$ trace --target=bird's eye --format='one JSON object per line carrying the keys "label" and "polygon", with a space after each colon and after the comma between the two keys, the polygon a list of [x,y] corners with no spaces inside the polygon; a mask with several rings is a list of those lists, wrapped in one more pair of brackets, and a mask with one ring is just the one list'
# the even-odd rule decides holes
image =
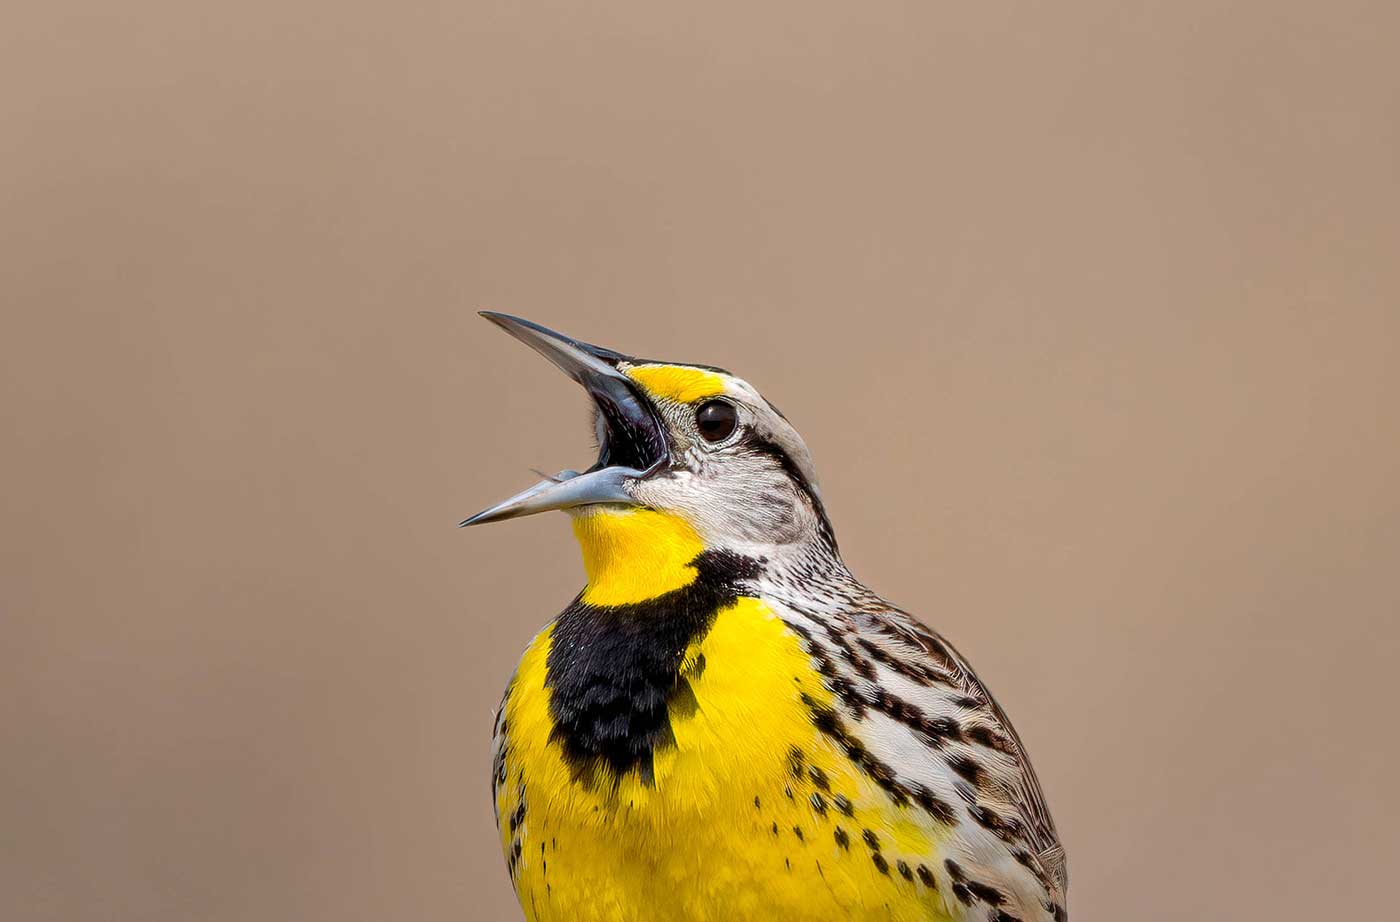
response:
{"label": "bird's eye", "polygon": [[696,423],[701,436],[710,442],[720,442],[733,433],[737,424],[737,412],[733,404],[720,400],[710,400],[701,405],[696,412]]}

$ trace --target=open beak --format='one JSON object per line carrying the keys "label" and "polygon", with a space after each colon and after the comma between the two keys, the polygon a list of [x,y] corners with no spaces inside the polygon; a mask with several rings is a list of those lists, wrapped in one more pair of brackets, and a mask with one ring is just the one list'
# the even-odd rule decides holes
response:
{"label": "open beak", "polygon": [[665,431],[653,407],[616,366],[630,357],[607,349],[583,343],[523,319],[491,311],[480,314],[544,356],[585,389],[594,400],[605,423],[598,462],[586,472],[563,471],[459,523],[464,527],[548,511],[601,503],[637,504],[626,488],[632,482],[658,470],[670,460]]}

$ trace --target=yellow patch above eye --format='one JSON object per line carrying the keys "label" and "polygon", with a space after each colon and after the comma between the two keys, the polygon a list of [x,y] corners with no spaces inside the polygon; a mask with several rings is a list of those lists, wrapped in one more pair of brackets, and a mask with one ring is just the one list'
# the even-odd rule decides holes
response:
{"label": "yellow patch above eye", "polygon": [[724,380],[719,374],[705,370],[681,366],[654,365],[637,367],[627,370],[626,374],[653,396],[682,403],[689,403],[724,393]]}

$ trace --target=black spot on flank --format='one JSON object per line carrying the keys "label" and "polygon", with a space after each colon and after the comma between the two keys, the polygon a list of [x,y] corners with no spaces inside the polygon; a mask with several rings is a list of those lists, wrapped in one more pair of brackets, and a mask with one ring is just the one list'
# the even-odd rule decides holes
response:
{"label": "black spot on flank", "polygon": [[864,697],[851,681],[841,676],[837,676],[828,683],[830,688],[851,711],[852,716],[858,720],[865,716],[867,706]]}
{"label": "black spot on flank", "polygon": [[971,783],[980,787],[983,780],[983,770],[980,764],[967,756],[959,754],[954,754],[948,758],[948,764],[956,773]]}
{"label": "black spot on flank", "polygon": [[951,699],[951,703],[959,707],[966,709],[976,709],[981,707],[982,703],[980,700],[969,696],[957,696]]}
{"label": "black spot on flank", "polygon": [[816,766],[810,766],[808,769],[809,776],[814,784],[823,791],[829,791],[829,781],[825,772],[820,768]]}
{"label": "black spot on flank", "polygon": [[787,798],[791,800],[794,799],[794,795],[790,786],[785,786],[784,792]]}
{"label": "black spot on flank", "polygon": [[879,851],[872,853],[872,861],[881,873],[887,875],[889,874],[889,866],[887,861]]}
{"label": "black spot on flank", "polygon": [[805,841],[804,832],[800,826],[794,826],[793,831],[799,841]]}
{"label": "black spot on flank", "polygon": [[844,735],[844,729],[841,725],[834,709],[820,704],[809,695],[803,693],[802,698],[803,703],[810,711],[814,726],[825,735],[835,738],[839,734]]}
{"label": "black spot on flank", "polygon": [[966,886],[973,895],[992,906],[1002,905],[1005,901],[1004,895],[995,888],[977,881],[969,881]]}
{"label": "black spot on flank", "polygon": [[800,778],[803,772],[804,762],[804,754],[800,748],[794,746],[789,750],[788,759],[789,771],[794,778]]}
{"label": "black spot on flank", "polygon": [[969,806],[969,813],[978,823],[995,834],[1004,841],[1009,843],[1018,839],[1023,831],[1020,822],[1012,818],[1003,817],[983,806],[976,804]]}
{"label": "black spot on flank", "polygon": [[965,874],[958,863],[951,859],[947,859],[944,863],[947,871],[952,879],[956,882],[962,882],[966,880]]}
{"label": "black spot on flank", "polygon": [[758,562],[729,552],[710,550],[698,555],[691,564],[699,573],[692,584],[641,603],[610,607],[591,606],[578,597],[555,621],[546,667],[554,738],[580,779],[594,779],[600,766],[617,778],[636,769],[644,783],[651,783],[653,751],[675,745],[670,723],[671,712],[693,712],[697,704],[687,678],[680,673],[686,648],[709,631],[717,612],[740,595],[739,582],[758,573]]}
{"label": "black spot on flank", "polygon": [[850,846],[849,836],[843,827],[837,826],[834,831],[834,837],[837,844],[844,850],[849,850]]}
{"label": "black spot on flank", "polygon": [[982,746],[1004,753],[1012,753],[1011,743],[1007,739],[986,726],[978,724],[966,729],[965,734],[968,740]]}
{"label": "black spot on flank", "polygon": [[756,794],[753,801],[755,809],[761,809],[761,804],[760,797]]}
{"label": "black spot on flank", "polygon": [[849,817],[853,815],[853,806],[850,800],[843,795],[837,794],[833,800],[836,807],[841,813]]}
{"label": "black spot on flank", "polygon": [[778,825],[775,820],[772,825],[772,833],[775,837],[779,835],[779,829]]}
{"label": "black spot on flank", "polygon": [[913,878],[913,872],[909,865],[904,860],[898,860],[896,866],[899,873],[904,879],[912,882]]}
{"label": "black spot on flank", "polygon": [[785,866],[787,870],[791,871],[790,859],[786,858],[785,859]]}
{"label": "black spot on flank", "polygon": [[973,902],[973,896],[965,885],[961,883],[954,883],[952,887],[953,892],[957,899],[965,905],[970,906]]}
{"label": "black spot on flank", "polygon": [[825,817],[827,814],[827,805],[824,799],[820,793],[814,792],[810,796],[810,801],[814,809],[819,816]]}
{"label": "black spot on flank", "polygon": [[945,824],[951,825],[956,824],[957,818],[955,809],[949,804],[941,799],[925,786],[916,783],[911,789],[911,793],[915,802],[936,819]]}
{"label": "black spot on flank", "polygon": [[881,847],[879,839],[875,832],[867,828],[863,830],[862,835],[864,842],[872,849],[878,851]]}
{"label": "black spot on flank", "polygon": [[877,709],[894,719],[906,725],[919,734],[925,744],[935,748],[941,747],[946,740],[958,740],[961,736],[961,728],[956,720],[946,717],[932,717],[925,715],[921,709],[886,690],[881,690],[873,696],[872,702]]}
{"label": "black spot on flank", "polygon": [[936,879],[927,866],[920,864],[916,870],[917,875],[920,881],[926,886],[932,889],[937,889]]}

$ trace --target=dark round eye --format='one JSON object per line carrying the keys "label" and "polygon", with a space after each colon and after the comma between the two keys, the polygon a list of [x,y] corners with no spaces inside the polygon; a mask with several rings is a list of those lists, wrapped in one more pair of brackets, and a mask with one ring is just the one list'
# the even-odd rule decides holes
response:
{"label": "dark round eye", "polygon": [[735,430],[737,423],[737,412],[732,404],[721,400],[710,400],[701,405],[696,412],[696,423],[700,433],[707,441],[718,442],[728,437]]}

